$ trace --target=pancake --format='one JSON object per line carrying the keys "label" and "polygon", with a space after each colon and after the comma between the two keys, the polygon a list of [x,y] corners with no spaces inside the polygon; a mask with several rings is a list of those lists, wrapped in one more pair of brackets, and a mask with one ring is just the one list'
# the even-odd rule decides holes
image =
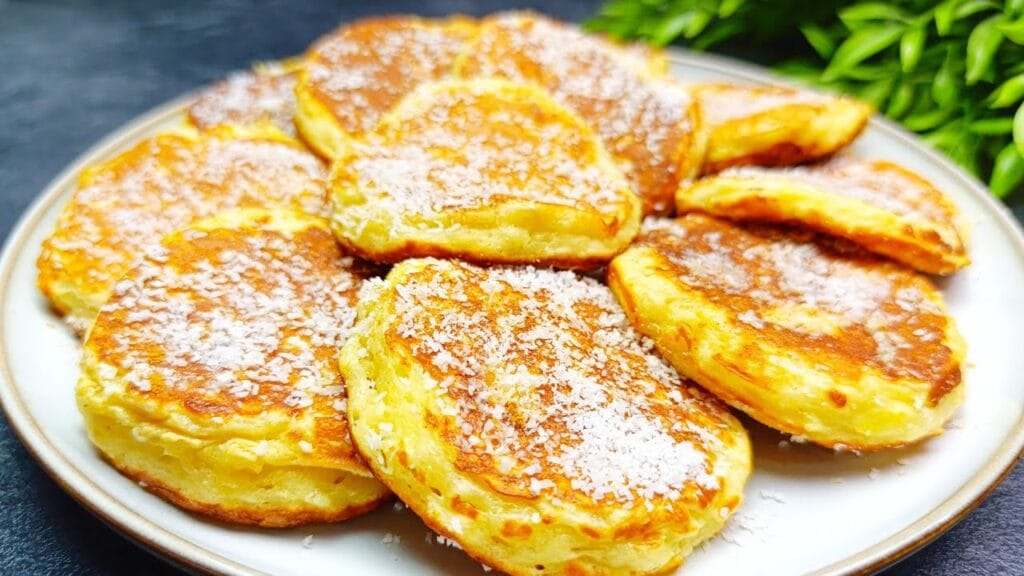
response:
{"label": "pancake", "polygon": [[695,213],[673,221],[650,222],[635,245],[611,262],[607,281],[639,331],[652,339],[660,352],[683,374],[762,423],[828,447],[870,450],[906,445],[938,433],[964,399],[961,372],[965,354],[964,344],[938,292],[928,279],[893,263],[871,256],[846,243],[802,231],[753,226],[745,228]]}
{"label": "pancake", "polygon": [[339,357],[349,389],[349,417],[356,446],[376,475],[431,527],[483,563],[510,574],[652,574],[672,570],[697,545],[717,532],[739,504],[750,467],[750,444],[744,428],[719,403],[682,380],[633,330],[605,285],[571,273],[523,267],[482,268],[456,261],[418,259],[396,264],[385,281],[369,284],[361,296],[358,324]]}
{"label": "pancake", "polygon": [[782,87],[758,87],[727,84],[705,84],[692,87],[694,94],[699,101],[710,133],[703,168],[703,173],[714,173],[729,167],[746,165],[781,166],[816,160],[842,149],[858,137],[865,127],[873,111],[869,105],[853,99]]}
{"label": "pancake", "polygon": [[791,223],[851,240],[865,248],[927,273],[949,274],[969,264],[962,232],[962,219],[956,207],[943,193],[917,174],[890,162],[843,156],[819,164],[783,169],[747,167],[730,169],[679,191],[677,201],[679,212],[700,211],[733,219]]}
{"label": "pancake", "polygon": [[600,37],[585,34],[575,26],[551,20],[533,13],[515,12],[494,15],[482,21],[479,34],[460,60],[456,73],[466,76],[497,76],[540,85],[577,113],[596,130],[643,201],[645,213],[671,213],[673,196],[679,184],[695,176],[702,164],[706,137],[698,105],[686,88],[667,75],[665,58],[651,49],[622,46]]}
{"label": "pancake", "polygon": [[294,91],[297,72],[301,66],[299,59],[258,65],[252,71],[238,72],[202,91],[195,102],[188,110],[188,120],[200,130],[206,130],[222,124],[241,125],[245,126],[269,122],[286,134],[292,137],[296,136],[294,121],[295,102]]}
{"label": "pancake", "polygon": [[417,256],[453,256],[480,262],[535,263],[583,268],[601,266],[626,247],[639,229],[640,204],[591,129],[540,89],[496,79],[447,80],[422,86],[382,120],[377,129],[336,159],[331,173],[332,224],[338,239],[352,251],[375,262],[394,262]]}
{"label": "pancake", "polygon": [[410,16],[394,16],[362,20],[345,26],[317,41],[307,55],[307,66],[300,74],[295,94],[298,104],[296,123],[304,139],[323,157],[333,159],[341,153],[350,139],[371,130],[383,115],[420,84],[448,76],[455,59],[475,30],[475,23],[469,18],[457,16],[442,20],[431,20]]}
{"label": "pancake", "polygon": [[126,272],[145,246],[158,242],[161,237],[196,220],[236,207],[295,207],[309,213],[321,214],[326,211],[326,173],[319,160],[296,142],[266,124],[248,128],[221,126],[201,135],[191,128],[150,138],[109,161],[86,168],[79,177],[78,189],[61,214],[54,231],[44,242],[38,262],[40,289],[81,336],[120,277]]}
{"label": "pancake", "polygon": [[356,296],[364,275],[338,248],[325,221],[296,213],[251,210],[227,213],[172,234],[153,247],[118,284],[109,302],[103,307],[85,343],[77,399],[90,438],[110,464],[151,491],[179,506],[220,520],[271,527],[340,520],[363,513],[388,496],[387,489],[373,478],[352,447],[347,424],[345,386],[335,361],[337,348],[344,343],[354,322]]}

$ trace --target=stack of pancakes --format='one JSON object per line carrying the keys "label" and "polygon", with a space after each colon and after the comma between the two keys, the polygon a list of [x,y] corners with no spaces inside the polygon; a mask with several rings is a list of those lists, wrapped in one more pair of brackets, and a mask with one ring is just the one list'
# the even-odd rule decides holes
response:
{"label": "stack of pancakes", "polygon": [[828,447],[863,451],[902,446],[938,433],[962,400],[963,343],[929,274],[950,274],[968,263],[959,213],[945,195],[913,172],[890,163],[837,153],[861,133],[872,111],[852,100],[784,88],[681,84],[669,75],[666,57],[645,47],[621,45],[531,13],[504,13],[482,19],[393,17],[350,23],[316,42],[303,57],[233,76],[200,94],[183,124],[86,171],[39,258],[39,287],[85,340],[77,399],[91,440],[114,467],[175,504],[222,520],[271,527],[343,520],[397,495],[432,528],[487,565],[515,574],[660,573],[679,565],[695,546],[718,532],[740,504],[752,461],[747,431],[726,405],[787,434]]}

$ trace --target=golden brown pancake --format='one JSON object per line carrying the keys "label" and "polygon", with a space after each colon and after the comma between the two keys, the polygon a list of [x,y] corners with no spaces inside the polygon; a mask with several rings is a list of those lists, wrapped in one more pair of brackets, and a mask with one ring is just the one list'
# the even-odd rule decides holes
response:
{"label": "golden brown pancake", "polygon": [[475,31],[475,24],[471,19],[459,16],[441,20],[431,20],[410,16],[393,16],[362,20],[344,26],[317,41],[309,51],[304,71],[300,74],[296,94],[298,105],[296,122],[305,140],[322,156],[332,159],[341,153],[349,140],[371,130],[386,112],[420,84],[448,76],[455,58]]}
{"label": "golden brown pancake", "polygon": [[247,128],[222,126],[200,135],[193,130],[166,133],[146,140],[109,161],[89,167],[80,174],[78,189],[60,216],[53,234],[45,240],[38,262],[40,288],[80,335],[84,332],[113,287],[146,246],[157,243],[162,236],[199,219],[236,207],[293,207],[312,214],[322,214],[325,210],[325,171],[319,160],[296,142],[268,125]]}
{"label": "golden brown pancake", "polygon": [[954,204],[929,182],[913,172],[887,161],[843,156],[822,163],[785,169],[747,167],[730,169],[679,190],[677,204],[680,212],[701,211],[733,219],[790,223],[848,239],[867,249],[886,256],[924,272],[935,274],[949,274],[969,264],[964,241],[963,220]]}
{"label": "golden brown pancake", "polygon": [[745,227],[693,213],[677,220],[649,222],[638,243],[611,262],[607,281],[639,331],[647,336],[684,376],[690,377],[728,403],[771,427],[826,446],[868,450],[908,444],[938,433],[963,400],[962,371],[964,344],[938,292],[928,279],[898,265],[874,257],[844,242],[802,231],[753,226]]}
{"label": "golden brown pancake", "polygon": [[356,294],[364,278],[357,265],[339,250],[325,221],[293,212],[249,211],[228,213],[197,224],[147,249],[139,264],[118,282],[110,300],[102,309],[84,345],[83,373],[77,388],[78,403],[92,441],[116,468],[157,494],[182,507],[225,521],[273,527],[340,520],[365,512],[389,495],[385,487],[374,479],[353,448],[348,431],[345,386],[336,364],[336,349],[345,342],[355,319]]}
{"label": "golden brown pancake", "polygon": [[600,267],[628,245],[640,227],[640,204],[598,138],[582,120],[538,88],[497,79],[448,80],[421,86],[384,118],[375,131],[355,143],[333,165],[331,178],[332,226],[340,241],[353,252],[376,262],[396,262],[409,257],[450,256],[481,262],[531,263],[586,268]]}
{"label": "golden brown pancake", "polygon": [[297,72],[301,65],[298,60],[256,66],[252,71],[238,72],[202,91],[195,102],[188,110],[189,121],[202,131],[223,124],[239,125],[243,126],[269,122],[293,138],[296,134],[294,121],[295,105],[294,90]]}
{"label": "golden brown pancake", "polygon": [[674,194],[678,186],[695,175],[702,164],[706,138],[699,108],[686,89],[664,73],[664,59],[651,51],[621,46],[599,37],[585,34],[575,26],[551,20],[537,14],[514,12],[494,15],[482,21],[479,34],[460,60],[457,73],[467,76],[497,76],[540,85],[576,112],[597,131],[643,201],[645,213],[671,213]]}
{"label": "golden brown pancake", "polygon": [[430,526],[482,562],[510,574],[649,574],[666,572],[679,565],[694,547],[717,532],[739,504],[750,465],[750,443],[742,426],[718,402],[688,385],[636,334],[606,286],[573,273],[522,267],[482,268],[456,261],[416,259],[396,264],[384,282],[371,285],[360,299],[359,323],[339,359],[349,390],[349,414],[355,443],[376,475]]}
{"label": "golden brown pancake", "polygon": [[869,105],[849,98],[826,95],[805,90],[770,86],[749,86],[713,83],[694,86],[692,91],[700,103],[709,134],[703,173],[714,173],[729,167],[746,165],[779,166],[796,164],[822,158],[847,146],[863,131],[873,111]]}
{"label": "golden brown pancake", "polygon": [[680,212],[700,211],[735,219],[793,223],[823,233],[843,238],[929,274],[950,274],[970,263],[964,241],[963,218],[951,201],[923,177],[891,162],[842,156],[821,163],[789,168],[732,168],[697,181],[689,188],[681,189],[676,197]]}

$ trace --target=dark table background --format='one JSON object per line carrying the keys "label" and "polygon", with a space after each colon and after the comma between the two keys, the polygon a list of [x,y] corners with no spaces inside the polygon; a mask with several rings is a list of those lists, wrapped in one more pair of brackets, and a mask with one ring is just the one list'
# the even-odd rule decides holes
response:
{"label": "dark table background", "polygon": [[[21,212],[52,177],[98,139],[153,106],[259,59],[272,59],[300,53],[309,42],[342,21],[376,13],[413,12],[439,16],[455,12],[482,14],[518,5],[505,1],[435,0],[373,2],[299,1],[248,2],[243,0],[162,2],[112,1],[0,1],[0,237],[5,238]],[[95,575],[115,573],[173,575],[181,573],[135,547],[80,507],[40,469],[0,417],[0,574]],[[1018,466],[1002,486],[962,523],[922,551],[886,572],[886,576],[979,575],[1024,575],[1024,466]],[[533,2],[533,7],[566,19],[581,20],[593,12],[597,2],[577,0],[554,3]],[[1024,217],[1024,202],[1014,206],[1018,218]]]}

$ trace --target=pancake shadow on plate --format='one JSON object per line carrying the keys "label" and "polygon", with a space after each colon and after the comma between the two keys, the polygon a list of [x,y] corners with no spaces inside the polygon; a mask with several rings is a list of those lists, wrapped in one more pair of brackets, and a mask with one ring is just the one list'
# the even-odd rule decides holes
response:
{"label": "pancake shadow on plate", "polygon": [[[402,570],[414,565],[436,573],[457,574],[481,574],[486,573],[482,565],[446,539],[438,540],[439,536],[405,506],[398,507],[395,502],[383,503],[377,510],[350,520],[332,524],[318,524],[286,529],[259,529],[218,522],[203,517],[202,521],[212,523],[226,530],[293,540],[297,558],[308,548],[312,549],[335,546],[340,539],[356,539],[364,542],[367,547],[375,547],[374,555],[384,557],[388,563],[396,563],[401,560]],[[308,545],[303,542],[310,536],[314,537]],[[345,559],[339,556],[339,563]]]}
{"label": "pancake shadow on plate", "polygon": [[754,461],[754,468],[757,472],[786,477],[806,479],[810,481],[869,475],[873,474],[872,470],[896,469],[913,466],[912,460],[931,450],[929,438],[906,447],[859,454],[852,451],[836,451],[813,444],[794,441],[791,436],[768,427],[743,414],[736,413],[748,432],[751,439]]}

